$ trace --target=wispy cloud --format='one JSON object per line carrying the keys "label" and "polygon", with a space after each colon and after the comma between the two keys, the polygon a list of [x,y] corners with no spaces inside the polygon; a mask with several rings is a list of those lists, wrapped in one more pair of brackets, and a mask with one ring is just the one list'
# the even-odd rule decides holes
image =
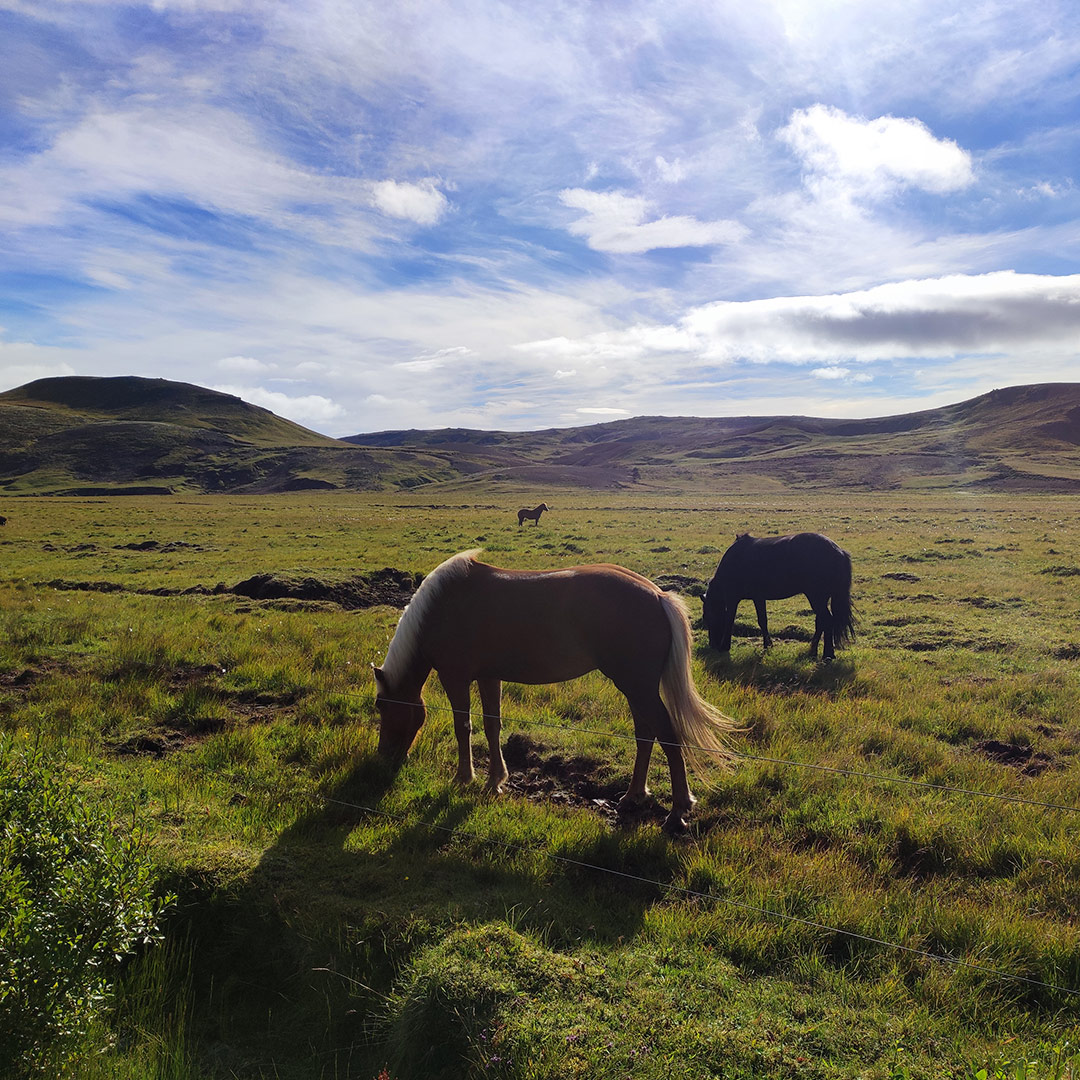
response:
{"label": "wispy cloud", "polygon": [[584,237],[593,250],[619,254],[640,253],[662,248],[699,247],[733,242],[746,235],[747,229],[735,221],[701,221],[685,215],[665,216],[646,221],[651,209],[649,201],[641,197],[629,196],[619,192],[595,192],[579,188],[560,191],[560,201],[566,206],[585,211],[585,217],[567,226],[572,234]]}

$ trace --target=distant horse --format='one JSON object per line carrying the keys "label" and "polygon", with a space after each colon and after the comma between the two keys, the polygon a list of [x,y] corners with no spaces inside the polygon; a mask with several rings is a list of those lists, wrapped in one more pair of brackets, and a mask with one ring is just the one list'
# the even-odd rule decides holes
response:
{"label": "distant horse", "polygon": [[733,722],[698,696],[690,669],[692,635],[684,602],[642,576],[616,565],[595,565],[544,571],[503,570],[477,561],[478,549],[450,557],[423,580],[401,617],[382,667],[374,669],[380,725],[379,754],[400,761],[407,753],[426,717],[421,688],[434,668],[452,706],[458,753],[457,781],[464,785],[474,779],[471,739],[470,687],[477,682],[489,752],[488,789],[497,793],[509,776],[500,745],[501,680],[530,684],[562,682],[599,668],[626,697],[634,720],[636,756],[629,788],[619,807],[624,810],[648,796],[647,775],[654,740],[664,748],[670,771],[674,805],[663,827],[674,832],[683,829],[695,800],[689,790],[683,750],[695,766],[703,763],[702,750],[727,767],[733,758],[720,739],[733,729]]}
{"label": "distant horse", "polygon": [[550,509],[546,503],[542,503],[534,509],[520,509],[518,512],[518,519],[519,527],[522,525],[525,519],[531,519],[537,525],[543,512]]}
{"label": "distant horse", "polygon": [[7,524],[7,520],[6,516],[4,516],[0,515],[0,526],[3,526]]}
{"label": "distant horse", "polygon": [[722,652],[729,651],[737,608],[743,598],[754,602],[765,648],[772,644],[767,625],[766,601],[804,594],[815,614],[815,631],[810,650],[816,655],[819,640],[824,636],[823,659],[835,658],[834,646],[841,647],[854,639],[856,623],[851,597],[852,570],[849,554],[824,535],[816,533],[801,533],[782,537],[755,538],[749,534],[740,534],[724,554],[708,587],[704,600],[704,620],[712,647]]}

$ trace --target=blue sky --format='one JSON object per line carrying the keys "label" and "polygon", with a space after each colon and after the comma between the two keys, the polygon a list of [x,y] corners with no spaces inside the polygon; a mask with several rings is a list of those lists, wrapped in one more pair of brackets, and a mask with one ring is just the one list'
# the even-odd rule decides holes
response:
{"label": "blue sky", "polygon": [[122,4],[87,0],[0,0],[0,390],[48,375],[140,375],[178,379],[226,390],[328,434],[449,425],[509,429],[577,425],[639,414],[873,416],[944,405],[1005,384],[1076,380],[1080,335],[1080,8],[1075,3],[809,0],[613,2],[169,0]]}

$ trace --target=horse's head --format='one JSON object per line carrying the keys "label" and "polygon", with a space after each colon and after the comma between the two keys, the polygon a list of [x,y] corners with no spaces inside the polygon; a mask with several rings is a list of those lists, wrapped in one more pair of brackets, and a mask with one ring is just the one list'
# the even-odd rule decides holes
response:
{"label": "horse's head", "polygon": [[710,583],[702,599],[703,607],[703,621],[708,632],[710,645],[713,649],[719,649],[724,624],[725,592],[719,573]]}
{"label": "horse's head", "polygon": [[419,689],[413,692],[403,692],[389,686],[382,669],[375,666],[374,671],[376,686],[376,705],[380,718],[380,729],[378,745],[378,753],[382,756],[397,761],[404,759],[424,722],[426,715],[426,709]]}

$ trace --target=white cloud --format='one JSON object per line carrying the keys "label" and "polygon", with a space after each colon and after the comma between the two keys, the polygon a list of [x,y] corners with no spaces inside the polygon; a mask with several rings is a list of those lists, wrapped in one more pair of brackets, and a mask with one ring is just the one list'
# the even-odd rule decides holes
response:
{"label": "white cloud", "polygon": [[623,408],[609,407],[580,407],[574,410],[576,414],[587,416],[624,416],[629,415],[629,411]]}
{"label": "white cloud", "polygon": [[218,367],[226,371],[247,374],[259,374],[272,370],[271,366],[256,358],[240,355],[236,355],[223,358],[218,361]]}
{"label": "white cloud", "polygon": [[872,120],[850,116],[839,109],[821,104],[794,111],[788,124],[778,132],[780,139],[788,144],[803,162],[811,186],[834,187],[853,195],[878,198],[897,188],[909,186],[940,194],[958,190],[971,184],[974,179],[970,154],[950,139],[937,139],[919,119],[884,116]]}
{"label": "white cloud", "polygon": [[394,365],[398,369],[409,371],[431,371],[444,367],[449,361],[464,359],[472,354],[471,350],[463,346],[445,348],[429,354],[421,355],[411,360],[400,362]]}
{"label": "white cloud", "polygon": [[248,402],[262,407],[302,425],[315,427],[320,429],[341,419],[345,414],[342,406],[321,395],[311,395],[292,397],[281,392],[267,390],[262,387],[215,385],[212,389],[239,397]]}
{"label": "white cloud", "polygon": [[371,188],[373,204],[383,213],[396,218],[408,220],[421,225],[432,225],[438,222],[448,209],[448,201],[432,180],[428,179],[417,183],[388,180],[374,183]]}
{"label": "white cloud", "polygon": [[670,162],[662,155],[657,155],[654,160],[657,172],[661,179],[668,183],[678,183],[686,177],[686,169],[681,160],[677,158]]}
{"label": "white cloud", "polygon": [[746,235],[746,228],[734,220],[703,221],[687,216],[663,217],[649,221],[644,221],[650,210],[650,203],[646,199],[617,192],[594,192],[576,187],[560,191],[560,201],[566,206],[584,211],[586,216],[570,224],[567,229],[574,235],[583,236],[592,249],[610,253],[641,253],[660,248],[708,246],[736,242]]}

